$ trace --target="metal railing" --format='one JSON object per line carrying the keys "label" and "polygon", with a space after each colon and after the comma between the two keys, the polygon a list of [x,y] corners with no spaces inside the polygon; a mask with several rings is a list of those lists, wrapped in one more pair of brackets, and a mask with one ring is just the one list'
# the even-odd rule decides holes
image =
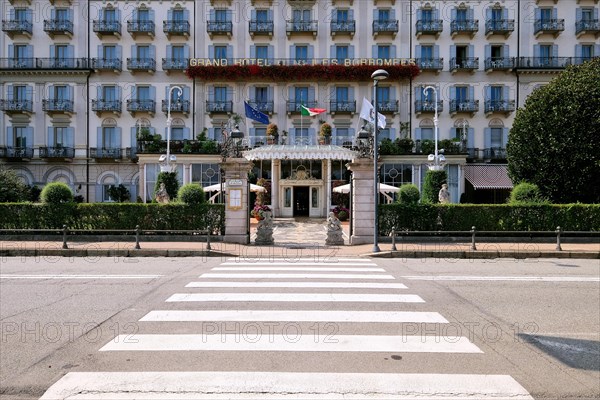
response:
{"label": "metal railing", "polygon": [[582,32],[586,32],[595,33],[600,32],[600,21],[597,19],[593,19],[591,20],[580,20],[576,22],[576,34],[578,34]]}
{"label": "metal railing", "polygon": [[[170,111],[172,112],[189,113],[190,109],[190,101],[188,100],[178,100],[176,101],[171,101],[170,107]],[[162,104],[161,108],[163,112],[167,113],[169,110],[169,101],[167,100],[162,100]]]}
{"label": "metal railing", "polygon": [[455,33],[468,32],[468,33],[477,32],[479,28],[479,20],[455,20],[451,22],[451,33]]}
{"label": "metal railing", "polygon": [[541,32],[557,32],[564,31],[564,19],[539,19],[534,21],[534,34]]}
{"label": "metal railing", "polygon": [[103,159],[113,159],[117,160],[122,158],[122,148],[90,148],[90,158]]}
{"label": "metal railing", "polygon": [[215,34],[213,33],[223,34],[232,33],[233,27],[233,23],[230,21],[208,21],[207,24],[207,32]]}
{"label": "metal railing", "polygon": [[443,20],[418,20],[416,23],[416,33],[425,34],[437,34],[443,32]]}
{"label": "metal railing", "polygon": [[479,67],[479,57],[469,57],[461,58],[455,57],[450,59],[450,70],[477,70]]}
{"label": "metal railing", "polygon": [[[416,100],[418,101],[415,101],[415,111],[421,113],[431,113],[435,112],[436,106],[436,105],[435,101],[420,100]],[[439,100],[437,103],[437,111],[442,113],[443,109],[443,100]]]}
{"label": "metal railing", "polygon": [[300,112],[301,110],[301,106],[303,105],[304,107],[313,108],[317,107],[317,102],[315,101],[302,101],[304,102],[296,101],[287,101],[286,104],[286,111],[289,113],[293,113]]}
{"label": "metal railing", "polygon": [[233,110],[233,101],[207,101],[206,104],[206,111],[210,113],[231,113]]}
{"label": "metal railing", "polygon": [[91,63],[93,69],[98,70],[105,70],[122,71],[122,60],[119,58],[110,59],[100,58],[92,58]]}
{"label": "metal railing", "polygon": [[72,147],[52,146],[54,147],[39,147],[39,158],[46,158],[50,159],[57,158],[74,158],[75,152],[74,148]]}
{"label": "metal railing", "polygon": [[292,21],[288,20],[286,23],[286,32],[289,33],[307,32],[312,33],[317,33],[318,29],[318,21]]}
{"label": "metal railing", "polygon": [[417,58],[415,61],[420,70],[425,71],[439,71],[443,69],[443,58]]}
{"label": "metal railing", "polygon": [[162,58],[162,69],[165,70],[185,70],[189,65],[189,59],[187,58]]}
{"label": "metal railing", "polygon": [[485,26],[485,33],[486,35],[491,33],[502,34],[508,33],[514,31],[515,27],[515,20],[513,19],[508,20],[500,19],[491,19],[486,21]]}
{"label": "metal railing", "polygon": [[355,20],[342,20],[340,21],[336,20],[332,20],[330,23],[330,29],[332,33],[354,33],[356,29],[356,24]]}
{"label": "metal railing", "polygon": [[485,70],[511,70],[514,66],[514,59],[507,57],[490,57],[485,59],[484,66],[485,64]]}
{"label": "metal railing", "polygon": [[163,32],[172,35],[181,35],[190,34],[190,24],[188,21],[168,20],[164,20],[163,23]]}
{"label": "metal railing", "polygon": [[89,59],[85,58],[0,58],[0,69],[15,69],[22,70],[31,69],[35,70],[54,69],[71,69],[82,70],[89,69]]}
{"label": "metal railing", "polygon": [[29,159],[33,158],[34,149],[31,147],[0,147],[0,158],[16,158],[23,159],[21,158]]}
{"label": "metal railing", "polygon": [[108,101],[106,100],[98,99],[96,100],[92,100],[92,111],[97,112],[113,112],[120,113],[122,106],[122,100],[112,100]]}
{"label": "metal railing", "polygon": [[330,112],[347,113],[352,113],[356,112],[356,102],[357,101],[354,100],[350,101],[330,101]]}
{"label": "metal railing", "polygon": [[373,29],[373,33],[397,33],[399,30],[399,25],[398,20],[386,20],[378,19],[373,21],[372,25]]}
{"label": "metal railing", "polygon": [[97,33],[104,34],[121,34],[121,24],[119,21],[105,20],[94,20],[93,23],[93,31]]}
{"label": "metal railing", "polygon": [[272,34],[274,30],[274,22],[272,21],[262,21],[252,20],[250,21],[249,22],[249,33],[256,34]]}
{"label": "metal railing", "polygon": [[21,20],[2,20],[2,31],[9,33],[27,33],[32,34],[33,27],[33,23],[31,21]]}
{"label": "metal railing", "polygon": [[128,99],[126,107],[127,107],[127,111],[132,112],[143,112],[154,113],[156,110],[156,104],[155,100]]}
{"label": "metal railing", "polygon": [[248,104],[253,107],[253,108],[265,113],[272,113],[274,110],[274,101],[249,101]]}
{"label": "metal railing", "polygon": [[477,112],[479,109],[479,100],[461,100],[463,101],[455,100],[450,100],[450,113],[465,112]]}
{"label": "metal railing", "polygon": [[127,58],[127,68],[130,70],[145,70],[156,71],[156,60],[151,58]]}
{"label": "metal railing", "polygon": [[68,20],[63,20],[55,19],[53,20],[44,20],[44,24],[43,29],[45,32],[54,33],[66,33],[73,34],[73,22]]}
{"label": "metal railing", "polygon": [[33,100],[8,100],[0,99],[0,111],[11,112],[33,112]]}
{"label": "metal railing", "polygon": [[74,108],[74,104],[73,100],[49,99],[42,99],[42,110],[48,112],[73,112]]}
{"label": "metal railing", "polygon": [[484,105],[484,109],[485,113],[500,112],[511,112],[516,110],[515,100],[486,100]]}
{"label": "metal railing", "polygon": [[127,21],[127,31],[131,33],[149,33],[154,34],[155,30],[155,23],[152,21]]}

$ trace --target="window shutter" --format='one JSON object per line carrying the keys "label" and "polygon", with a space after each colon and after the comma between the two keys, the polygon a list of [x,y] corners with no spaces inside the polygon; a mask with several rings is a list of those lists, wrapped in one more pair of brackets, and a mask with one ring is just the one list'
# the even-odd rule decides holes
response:
{"label": "window shutter", "polygon": [[54,85],[50,85],[48,88],[48,99],[54,99],[55,97],[55,87]]}
{"label": "window shutter", "polygon": [[50,147],[54,147],[55,143],[54,142],[54,127],[49,127],[51,126],[47,127],[47,146]]}
{"label": "window shutter", "polygon": [[308,88],[308,102],[314,102],[316,98],[315,88],[311,86],[311,87]]}
{"label": "window shutter", "polygon": [[28,101],[33,101],[33,87],[29,86],[26,86],[26,98],[24,98]]}
{"label": "window shutter", "polygon": [[130,129],[130,141],[131,147],[137,147],[137,135],[138,127],[136,126],[132,126]]}
{"label": "window shutter", "polygon": [[433,16],[434,20],[439,20],[439,10],[436,8],[434,8],[433,11]]}
{"label": "window shutter", "polygon": [[395,16],[396,14],[395,15],[395,10],[393,7],[390,11],[390,18],[393,22],[396,18]]}
{"label": "window shutter", "polygon": [[[25,48],[25,54],[27,59],[33,59],[33,46],[31,45],[27,45]],[[30,60],[28,60],[29,63],[33,62]]]}
{"label": "window shutter", "polygon": [[288,88],[288,100],[291,101],[295,101],[295,88],[293,86]]}
{"label": "window shutter", "polygon": [[57,9],[53,8],[51,10],[51,20],[56,20],[56,10]]}
{"label": "window shutter", "polygon": [[450,89],[450,100],[456,100],[456,88],[455,86],[451,86]]}
{"label": "window shutter", "polygon": [[474,22],[474,9],[470,8],[467,11],[468,18],[469,20],[473,20]]}
{"label": "window shutter", "polygon": [[379,20],[378,19],[378,11],[379,11],[378,9],[374,9],[373,12],[373,21]]}
{"label": "window shutter", "polygon": [[486,10],[486,21],[488,21],[492,19],[492,9],[493,8],[489,7]]}
{"label": "window shutter", "polygon": [[599,17],[598,17],[599,15],[599,10],[598,8],[594,8],[593,11],[593,17],[596,21]]}
{"label": "window shutter", "polygon": [[132,99],[136,99],[137,87],[136,85],[135,85],[131,87],[131,94],[130,98]]}
{"label": "window shutter", "polygon": [[227,45],[226,50],[226,57],[227,55],[228,62],[232,62],[233,58],[233,46],[231,45]]}
{"label": "window shutter", "polygon": [[422,9],[418,8],[420,9],[417,9],[417,21],[421,21],[423,19],[422,16]]}
{"label": "window shutter", "polygon": [[349,87],[348,92],[348,101],[353,102],[351,101],[355,101],[354,87]]}
{"label": "window shutter", "polygon": [[296,130],[295,128],[290,128],[289,131],[289,136],[287,144],[288,143],[293,144],[295,142]]}
{"label": "window shutter", "polygon": [[415,58],[420,58],[422,57],[421,46],[419,45],[418,44],[415,48]]}
{"label": "window shutter", "polygon": [[121,86],[116,86],[116,99],[120,101],[122,98],[122,90]]}
{"label": "window shutter", "polygon": [[254,86],[249,86],[249,98],[250,102],[252,102],[256,101],[256,87]]}
{"label": "window shutter", "polygon": [[171,45],[167,45],[166,52],[166,58],[170,59],[173,58],[173,46]]}
{"label": "window shutter", "polygon": [[169,9],[167,12],[167,21],[172,21],[173,19],[173,9]]}
{"label": "window shutter", "polygon": [[312,45],[308,45],[307,48],[307,56],[309,60],[315,59],[314,58],[314,47]]}
{"label": "window shutter", "polygon": [[121,10],[117,8],[115,11],[116,20],[120,22],[121,20]]}
{"label": "window shutter", "polygon": [[355,10],[352,9],[348,10],[348,21],[354,21],[354,11]]}
{"label": "window shutter", "polygon": [[452,8],[451,13],[451,21],[456,21],[457,17],[457,10],[456,8]]}
{"label": "window shutter", "polygon": [[72,127],[67,127],[66,130],[67,138],[66,143],[67,147],[74,147],[74,128]]}
{"label": "window shutter", "polygon": [[216,56],[215,52],[214,47],[213,45],[209,45],[208,49],[209,57],[213,58],[211,59],[216,59]]}
{"label": "window shutter", "polygon": [[74,95],[74,86],[69,86],[71,85],[67,86],[68,98],[68,100],[73,101],[75,100]]}
{"label": "window shutter", "polygon": [[149,20],[153,22],[155,21],[155,10],[151,9],[149,11]]}
{"label": "window shutter", "polygon": [[599,57],[600,55],[600,44],[594,46],[594,57]]}
{"label": "window shutter", "polygon": [[156,49],[154,45],[150,45],[149,48],[149,53],[150,59],[156,59]]}
{"label": "window shutter", "polygon": [[509,58],[510,56],[510,46],[507,44],[503,46],[503,57],[505,58]]}
{"label": "window shutter", "polygon": [[120,127],[116,127],[115,130],[116,139],[115,144],[116,147],[119,148],[121,147],[122,137],[121,139],[122,134],[122,132],[121,134],[122,128]]}
{"label": "window shutter", "polygon": [[316,131],[316,129],[314,128],[309,128],[308,131],[308,135],[309,145],[314,139],[314,143],[312,144],[317,144]]}
{"label": "window shutter", "polygon": [[268,45],[267,50],[267,56],[269,60],[273,60],[274,58],[274,47],[272,45]]}
{"label": "window shutter", "polygon": [[96,184],[95,187],[95,202],[103,202],[103,185],[101,184]]}
{"label": "window shutter", "polygon": [[491,128],[484,128],[484,148],[487,149],[491,148]]}
{"label": "window shutter", "polygon": [[511,100],[510,99],[510,87],[508,86],[503,86],[502,97],[503,95],[502,100],[507,101]]}
{"label": "window shutter", "polygon": [[212,8],[209,12],[209,21],[214,22],[215,22],[216,18],[215,17],[215,10],[213,9]]}
{"label": "window shutter", "polygon": [[331,45],[330,48],[330,58],[334,59],[335,57],[336,59],[336,45]]}
{"label": "window shutter", "polygon": [[54,45],[50,45],[50,49],[49,54],[50,52],[50,58],[56,58],[56,46]]}
{"label": "window shutter", "polygon": [[503,133],[502,140],[502,146],[505,148],[507,146],[508,140],[509,128],[503,128],[503,130],[502,135]]}
{"label": "window shutter", "polygon": [[183,139],[185,140],[194,139],[190,137],[190,128],[188,127],[184,127],[183,130]]}
{"label": "window shutter", "polygon": [[415,128],[414,140],[416,141],[417,140],[421,140],[422,135],[421,134],[421,128]]}
{"label": "window shutter", "polygon": [[536,45],[538,44],[534,45],[534,56],[535,58],[539,58],[541,53],[540,49],[540,45]]}
{"label": "window shutter", "polygon": [[553,8],[552,11],[552,18],[556,20],[558,17],[558,12],[557,8]]}
{"label": "window shutter", "polygon": [[490,58],[491,58],[491,45],[487,44],[489,45],[485,45],[485,56],[486,60]]}
{"label": "window shutter", "polygon": [[455,58],[456,56],[456,47],[455,45],[451,45],[450,48],[450,58]]}
{"label": "window shutter", "polygon": [[9,58],[13,58],[15,57],[14,52],[14,45],[10,44],[8,47],[8,56]]}
{"label": "window shutter", "polygon": [[509,18],[509,13],[507,8],[503,8],[502,11],[502,17],[504,20],[508,20]]}
{"label": "window shutter", "polygon": [[474,101],[475,99],[474,92],[474,88],[473,86],[469,86],[469,99],[470,101]]}
{"label": "window shutter", "polygon": [[131,20],[134,21],[138,20],[138,9],[136,8],[132,11]]}
{"label": "window shutter", "polygon": [[190,21],[190,16],[189,11],[188,9],[184,9],[183,13],[184,21]]}
{"label": "window shutter", "polygon": [[468,51],[467,56],[468,57],[474,57],[475,54],[474,49],[474,45],[469,45],[467,48]]}
{"label": "window shutter", "polygon": [[487,85],[485,87],[485,99],[486,101],[491,100],[491,86]]}
{"label": "window shutter", "polygon": [[209,102],[214,102],[215,100],[215,90],[214,86],[208,86],[208,98]]}
{"label": "window shutter", "polygon": [[396,45],[392,45],[391,47],[390,45],[390,58],[396,58]]}
{"label": "window shutter", "polygon": [[396,99],[396,87],[390,87],[389,90],[390,97],[390,101],[395,101]]}
{"label": "window shutter", "polygon": [[353,59],[355,58],[355,50],[354,45],[349,45],[348,48],[348,58]]}
{"label": "window shutter", "polygon": [[255,45],[251,45],[250,48],[250,57],[251,59],[255,59],[256,57],[256,47]]}
{"label": "window shutter", "polygon": [[13,127],[11,126],[7,126],[6,131],[7,146],[10,147],[14,146],[14,134]]}
{"label": "window shutter", "polygon": [[378,58],[378,46],[376,45],[372,45],[372,58]]}
{"label": "window shutter", "polygon": [[186,86],[184,86],[183,89],[183,100],[188,101],[190,100],[190,96],[191,92],[190,91],[190,87]]}
{"label": "window shutter", "polygon": [[576,21],[581,21],[582,19],[582,8],[580,7],[579,6],[576,10]]}
{"label": "window shutter", "polygon": [[536,8],[535,11],[535,20],[537,21],[541,19],[541,10],[540,8]]}
{"label": "window shutter", "polygon": [[415,101],[422,101],[423,99],[423,95],[422,86],[416,86],[414,89],[415,97]]}
{"label": "window shutter", "polygon": [[97,127],[97,142],[96,147],[100,149],[104,147],[102,135],[102,127]]}
{"label": "window shutter", "polygon": [[476,147],[475,146],[475,135],[474,128],[468,128],[467,131],[467,147],[472,148]]}
{"label": "window shutter", "polygon": [[557,57],[558,59],[558,45],[554,44],[553,46],[552,44],[552,57],[556,59]]}

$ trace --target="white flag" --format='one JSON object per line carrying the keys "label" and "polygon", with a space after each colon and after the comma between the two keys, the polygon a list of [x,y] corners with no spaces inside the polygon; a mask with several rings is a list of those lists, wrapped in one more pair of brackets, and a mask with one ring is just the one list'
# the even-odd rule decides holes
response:
{"label": "white flag", "polygon": [[[373,105],[363,96],[363,102],[360,114],[360,118],[365,120],[374,125],[374,119],[375,111]],[[383,130],[386,126],[386,118],[382,113],[378,113],[378,127]]]}

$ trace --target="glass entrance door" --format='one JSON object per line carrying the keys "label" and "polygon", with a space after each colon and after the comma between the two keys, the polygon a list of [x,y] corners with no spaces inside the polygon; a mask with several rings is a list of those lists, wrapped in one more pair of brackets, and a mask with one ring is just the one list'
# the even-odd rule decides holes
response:
{"label": "glass entrance door", "polygon": [[309,215],[310,198],[309,195],[309,186],[296,186],[293,190],[294,205],[293,209],[293,213],[294,217],[308,217]]}

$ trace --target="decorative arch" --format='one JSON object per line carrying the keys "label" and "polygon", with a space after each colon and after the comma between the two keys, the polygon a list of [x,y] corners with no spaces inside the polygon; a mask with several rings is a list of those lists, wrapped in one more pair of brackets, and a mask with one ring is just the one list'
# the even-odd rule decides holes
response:
{"label": "decorative arch", "polygon": [[121,183],[121,180],[117,173],[116,173],[112,171],[105,171],[98,176],[96,184],[105,185],[112,184],[117,185]]}
{"label": "decorative arch", "polygon": [[464,118],[458,118],[454,123],[454,127],[457,128],[469,127],[470,125],[468,120]]}
{"label": "decorative arch", "polygon": [[424,118],[426,119],[421,120],[419,124],[419,127],[433,127],[434,125],[434,124],[433,120],[429,118]]}
{"label": "decorative arch", "polygon": [[179,118],[173,118],[172,125],[172,127],[185,127],[185,122],[183,119]]}
{"label": "decorative arch", "polygon": [[501,119],[497,118],[492,118],[494,119],[491,119],[488,125],[490,126],[488,127],[498,128],[502,128],[505,126],[503,121]]}
{"label": "decorative arch", "polygon": [[43,177],[43,182],[46,183],[57,182],[61,182],[65,183],[72,188],[73,188],[76,180],[73,172],[63,167],[55,167],[48,170]]}
{"label": "decorative arch", "polygon": [[33,185],[34,181],[34,177],[30,170],[28,168],[24,167],[14,167],[10,169],[15,172],[15,173],[23,183],[30,186]]}
{"label": "decorative arch", "polygon": [[104,127],[116,127],[117,125],[117,121],[113,118],[105,118],[102,122],[101,126],[102,125]]}

